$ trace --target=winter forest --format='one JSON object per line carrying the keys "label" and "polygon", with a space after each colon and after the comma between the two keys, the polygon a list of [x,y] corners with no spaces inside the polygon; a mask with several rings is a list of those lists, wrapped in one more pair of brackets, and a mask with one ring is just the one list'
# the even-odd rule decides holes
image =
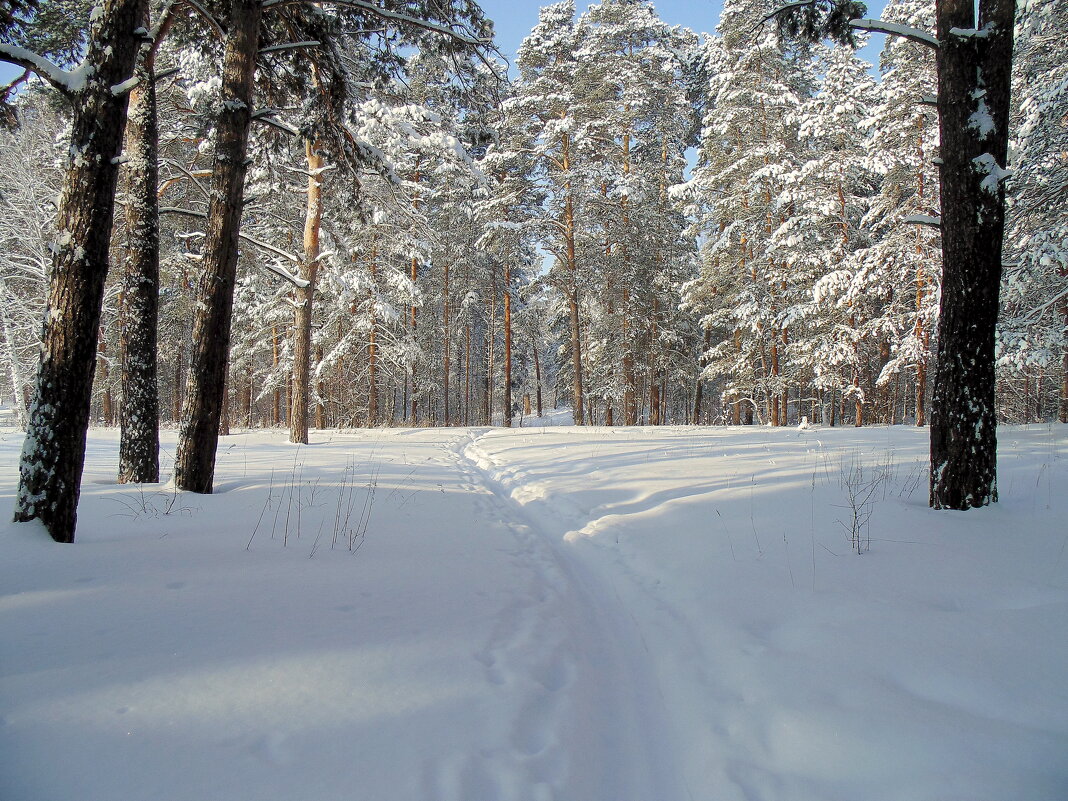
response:
{"label": "winter forest", "polygon": [[897,801],[908,799],[1065,801],[1068,792],[1068,212],[1068,0],[888,0],[873,10],[854,0],[722,0],[703,32],[663,21],[698,9],[668,0],[562,0],[532,13],[496,0],[0,0],[0,799],[131,801]]}
{"label": "winter forest", "polygon": [[[925,424],[944,409],[931,441],[947,441],[945,459],[932,452],[932,476],[964,454],[992,450],[976,432],[1001,422],[1068,421],[1065,66],[1052,43],[1067,11],[1063,3],[1026,2],[1001,14],[1009,49],[977,26],[951,28],[971,59],[1001,59],[1004,89],[954,85],[951,58],[938,76],[935,3],[890,0],[880,21],[857,18],[858,4],[819,0],[786,10],[763,0],[730,0],[713,35],[663,24],[651,3],[608,0],[579,13],[572,1],[546,6],[517,54],[513,78],[492,42],[492,22],[471,2],[383,5],[347,1],[323,8],[279,1],[228,8],[189,2],[87,4],[30,0],[9,6],[0,58],[24,69],[4,90],[6,125],[2,134],[4,394],[29,432],[19,516],[35,517],[34,502],[78,482],[77,453],[89,420],[122,427],[120,480],[156,480],[158,425],[183,426],[175,479],[182,488],[209,492],[216,442],[232,426],[288,426],[292,442],[307,442],[309,428],[414,425],[516,425],[547,408],[571,407],[575,424]],[[953,195],[943,226],[941,191],[961,173],[940,155],[939,103],[945,128],[989,141],[964,169],[990,207]],[[1003,258],[943,288],[943,253],[991,253],[1003,247]],[[932,485],[932,505],[966,508],[996,499],[991,456],[987,475],[957,497]],[[946,359],[978,363],[992,375],[951,380],[934,410],[940,346]],[[870,30],[889,31],[876,76],[852,51]],[[965,122],[952,122],[956,94],[975,105]],[[968,308],[980,288],[990,312]],[[953,244],[964,229],[971,252]]]}

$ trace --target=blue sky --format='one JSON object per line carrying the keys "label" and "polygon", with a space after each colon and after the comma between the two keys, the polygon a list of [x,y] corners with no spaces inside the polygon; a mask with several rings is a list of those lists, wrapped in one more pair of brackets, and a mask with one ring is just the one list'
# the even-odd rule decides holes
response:
{"label": "blue sky", "polygon": [[[494,19],[498,43],[505,56],[512,60],[520,43],[537,22],[539,8],[550,3],[542,0],[478,0],[487,17]],[[660,18],[672,25],[682,25],[699,32],[711,32],[718,23],[723,4],[722,0],[653,0]],[[576,7],[580,13],[590,4],[589,0],[576,0]]]}
{"label": "blue sky", "polygon": [[[479,0],[479,4],[490,19],[494,20],[498,43],[502,52],[510,61],[514,61],[516,51],[520,43],[537,22],[539,7],[549,4],[549,0]],[[668,24],[685,26],[697,32],[713,32],[722,12],[723,0],[653,0],[653,4],[661,18]],[[862,51],[862,56],[875,63],[882,45],[883,36],[872,36],[872,43]],[[886,0],[867,0],[869,17],[878,17]],[[576,7],[580,13],[590,4],[590,0],[576,0]]]}

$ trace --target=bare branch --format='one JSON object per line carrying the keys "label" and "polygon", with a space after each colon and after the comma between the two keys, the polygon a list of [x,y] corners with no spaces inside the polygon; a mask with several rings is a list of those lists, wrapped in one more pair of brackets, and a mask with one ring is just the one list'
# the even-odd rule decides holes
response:
{"label": "bare branch", "polygon": [[181,71],[179,67],[172,67],[158,72],[154,72],[152,78],[154,83],[160,81],[177,74]]}
{"label": "bare branch", "polygon": [[306,49],[318,47],[322,45],[322,41],[312,40],[286,43],[269,46],[258,50],[258,55],[301,49]]}
{"label": "bare branch", "polygon": [[[212,174],[212,170],[203,170],[195,172],[191,172],[178,162],[167,158],[164,162],[180,171],[185,178],[189,179],[198,190],[204,195],[205,199],[210,199],[210,195],[206,187],[203,186],[198,179],[204,177],[208,177]],[[181,179],[173,178],[164,182],[157,193],[160,197],[173,183]]]}
{"label": "bare branch", "polygon": [[269,108],[266,108],[255,111],[250,119],[254,122],[260,122],[276,128],[292,136],[296,136],[300,134],[298,129],[274,117],[277,109]]}

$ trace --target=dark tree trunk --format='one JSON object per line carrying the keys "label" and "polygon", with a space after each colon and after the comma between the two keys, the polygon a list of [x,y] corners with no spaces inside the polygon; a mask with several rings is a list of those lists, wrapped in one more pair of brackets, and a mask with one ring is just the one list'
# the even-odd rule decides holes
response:
{"label": "dark tree trunk", "polygon": [[159,240],[157,186],[158,180],[158,129],[152,46],[143,47],[136,69],[138,85],[131,95],[126,129],[127,183],[126,227],[127,235],[121,309],[122,339],[122,400],[121,407],[118,482],[123,483],[154,483],[159,481],[159,404],[157,374],[157,345],[159,278]]}
{"label": "dark tree trunk", "polygon": [[223,64],[222,96],[223,107],[217,122],[216,145],[204,248],[203,272],[197,290],[197,309],[194,320],[193,346],[187,383],[185,409],[175,461],[175,484],[178,489],[209,494],[212,488],[229,345],[232,305],[238,255],[238,237],[241,218],[248,135],[251,116],[253,83],[262,9],[258,0],[233,0]]}
{"label": "dark tree trunk", "polygon": [[[1006,161],[1011,62],[1015,0],[981,0],[977,22],[972,0],[937,0],[940,127],[942,164],[941,177],[943,272],[937,363],[931,419],[931,507],[963,510],[997,501],[994,346],[1002,266],[1001,260],[1004,225],[1004,193],[1000,178]],[[987,31],[981,36],[954,34],[952,29],[973,30],[979,28]]]}
{"label": "dark tree trunk", "polygon": [[[327,427],[326,420],[326,410],[323,400],[326,396],[326,382],[322,378],[320,373],[320,377],[317,383],[317,400],[315,408],[315,425],[317,429],[322,430]],[[321,366],[324,356],[322,344],[318,344],[316,348],[316,360],[317,370]]]}
{"label": "dark tree trunk", "polygon": [[84,87],[70,95],[74,105],[69,165],[57,215],[59,231],[49,281],[49,293],[35,394],[20,463],[20,478],[14,515],[16,522],[39,518],[55,541],[72,542],[74,538],[97,351],[97,339],[108,261],[117,174],[128,96],[111,88],[129,79],[133,71],[140,40],[133,33],[144,17],[145,0],[102,0],[100,17],[88,36],[87,62],[95,68]]}

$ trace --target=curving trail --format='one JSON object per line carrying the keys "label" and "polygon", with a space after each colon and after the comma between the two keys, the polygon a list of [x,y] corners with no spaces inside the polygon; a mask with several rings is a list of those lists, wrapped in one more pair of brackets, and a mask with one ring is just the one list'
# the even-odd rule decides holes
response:
{"label": "curving trail", "polygon": [[680,773],[649,651],[631,615],[612,586],[605,585],[563,539],[563,531],[550,530],[545,519],[532,516],[501,483],[477,445],[482,432],[474,430],[443,446],[461,478],[461,488],[473,496],[478,517],[502,524],[513,539],[510,555],[514,564],[523,568],[526,580],[497,614],[491,637],[474,656],[483,667],[489,689],[509,711],[512,728],[505,747],[440,766],[437,788],[442,799],[492,798],[635,801],[685,799],[691,797],[677,785]]}

